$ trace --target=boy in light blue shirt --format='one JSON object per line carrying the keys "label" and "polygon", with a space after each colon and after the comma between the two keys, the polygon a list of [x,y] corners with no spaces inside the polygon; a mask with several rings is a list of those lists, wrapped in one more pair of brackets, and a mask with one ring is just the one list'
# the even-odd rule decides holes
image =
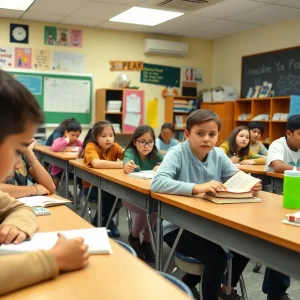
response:
{"label": "boy in light blue shirt", "polygon": [[[189,196],[205,193],[210,191],[215,194],[226,187],[221,183],[228,179],[238,171],[237,167],[233,165],[229,158],[225,155],[223,151],[215,146],[217,142],[221,126],[219,117],[213,112],[209,110],[201,109],[195,111],[188,116],[185,133],[186,141],[176,146],[169,150],[155,176],[152,181],[151,190],[156,192]],[[203,300],[221,300],[240,299],[239,296],[234,288],[238,282],[240,276],[247,264],[249,259],[237,253],[233,252],[232,275],[232,291],[230,295],[226,295],[224,287],[220,290],[223,277],[227,264],[227,257],[222,247],[188,231],[184,230],[178,243],[176,250],[184,254],[195,258],[201,261],[205,264],[205,268],[202,279],[202,288]],[[168,224],[164,239],[171,248],[179,230],[178,226]],[[187,274],[182,280],[195,292],[195,287],[200,279],[198,276]],[[255,193],[262,188],[259,183],[255,188]]]}

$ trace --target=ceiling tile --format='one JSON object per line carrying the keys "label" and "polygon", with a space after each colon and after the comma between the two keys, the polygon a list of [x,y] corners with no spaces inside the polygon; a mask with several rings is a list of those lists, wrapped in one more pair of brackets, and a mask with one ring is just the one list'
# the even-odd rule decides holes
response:
{"label": "ceiling tile", "polygon": [[276,5],[280,5],[289,7],[300,8],[300,1],[298,0],[278,0],[280,1],[276,2]]}
{"label": "ceiling tile", "polygon": [[114,4],[95,2],[88,1],[86,4],[75,11],[69,16],[74,17],[76,17],[80,19],[83,18],[94,18],[99,20],[98,23],[102,21],[102,20],[105,21],[130,8],[131,6],[126,5]]}
{"label": "ceiling tile", "polygon": [[52,1],[46,0],[36,0],[33,4],[29,9],[28,11],[33,12],[43,12],[53,14],[69,14],[76,9],[81,5],[82,5],[87,1],[85,0],[50,0]]}
{"label": "ceiling tile", "polygon": [[107,21],[100,24],[96,24],[98,25],[95,27],[102,28],[117,30],[127,31],[146,32],[151,32],[153,31],[153,27],[151,26],[147,26],[132,24],[125,23],[111,22]]}
{"label": "ceiling tile", "polygon": [[283,20],[295,18],[300,16],[300,9],[298,9],[270,4],[257,9],[242,13],[238,15],[226,18],[229,20],[243,21],[246,22],[260,24],[268,24],[278,22]]}
{"label": "ceiling tile", "polygon": [[28,11],[23,14],[22,19],[40,21],[57,23],[65,17],[64,15],[60,15],[48,13],[40,13]]}
{"label": "ceiling tile", "polygon": [[270,3],[275,3],[279,1],[280,0],[251,0],[254,2]]}
{"label": "ceiling tile", "polygon": [[69,16],[58,22],[61,24],[75,25],[80,26],[94,27],[95,25],[99,23],[99,19],[95,18],[80,18]]}
{"label": "ceiling tile", "polygon": [[116,4],[131,5],[135,5],[139,4],[143,2],[143,0],[88,0],[91,2],[96,2],[107,3]]}
{"label": "ceiling tile", "polygon": [[193,15],[189,15],[187,14],[163,23],[158,25],[154,27],[154,31],[158,33],[160,32],[163,33],[174,33],[183,31],[187,29],[195,27],[199,25],[213,21],[213,19],[212,18],[202,17]]}
{"label": "ceiling tile", "polygon": [[221,2],[203,9],[194,12],[192,13],[200,16],[204,16],[218,19],[219,18],[225,18],[229,16],[235,15],[245,11],[250,10],[261,7],[267,4],[263,3],[255,2],[248,0],[227,0],[222,2]]}
{"label": "ceiling tile", "polygon": [[187,37],[191,38],[208,39],[206,40],[215,39],[224,36],[224,34],[222,33],[210,33],[203,31],[204,32],[198,31],[192,31],[190,30],[183,33],[183,35]]}
{"label": "ceiling tile", "polygon": [[20,18],[24,12],[25,11],[20,11],[4,9],[0,9],[0,17],[7,18]]}

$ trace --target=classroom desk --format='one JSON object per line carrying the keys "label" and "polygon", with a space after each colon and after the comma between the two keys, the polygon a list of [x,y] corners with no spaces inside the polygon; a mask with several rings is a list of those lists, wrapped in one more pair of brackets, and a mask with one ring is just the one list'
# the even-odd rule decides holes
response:
{"label": "classroom desk", "polygon": [[[97,299],[110,300],[130,299],[133,300],[146,300],[161,299],[186,300],[191,299],[183,293],[183,292],[160,276],[154,270],[138,259],[134,257],[126,250],[121,247],[111,239],[113,253],[110,255],[94,255],[90,257],[90,263],[88,267],[82,270],[61,275],[55,279],[20,290],[1,297],[2,300],[31,300],[35,299],[44,300],[62,299],[67,300]],[[88,228],[93,227],[87,222],[81,218],[65,206],[61,206],[50,208],[52,215],[38,217],[39,232],[66,230]]]}
{"label": "classroom desk", "polygon": [[248,173],[259,175],[264,175],[267,173],[264,171],[265,165],[238,165],[238,168],[242,171]]}
{"label": "classroom desk", "polygon": [[37,152],[37,155],[39,159],[42,163],[45,162],[55,165],[61,168],[65,171],[65,182],[66,180],[65,189],[65,197],[68,198],[69,196],[69,176],[68,172],[73,170],[72,169],[71,165],[70,167],[69,160],[71,160],[75,159],[79,156],[77,152],[53,152],[49,146],[48,146],[37,144],[34,148],[35,152]]}
{"label": "classroom desk", "polygon": [[283,182],[284,174],[277,173],[273,172],[266,172],[266,176],[267,176],[271,177],[271,182],[272,190],[274,193],[281,194],[283,193]]}
{"label": "classroom desk", "polygon": [[266,175],[274,178],[279,178],[283,179],[284,178],[284,174],[277,173],[273,172],[266,172]]}
{"label": "classroom desk", "polygon": [[[150,220],[150,215],[154,208],[153,208],[150,188],[151,180],[145,180],[131,177],[124,173],[123,169],[96,169],[87,167],[81,158],[76,160],[71,160],[70,163],[74,168],[74,180],[78,177],[95,185],[98,189],[98,224],[101,224],[101,190],[106,191],[121,199],[128,201],[143,209],[147,212],[147,222],[150,229],[150,233],[153,246],[154,244],[154,236]],[[74,204],[77,202],[74,196]]]}
{"label": "classroom desk", "polygon": [[163,218],[175,224],[200,236],[234,251],[241,253],[283,273],[287,274],[299,280],[300,278],[300,270],[299,266],[300,256],[300,228],[296,226],[287,225],[280,223],[284,218],[286,213],[291,213],[295,211],[282,208],[282,196],[265,192],[260,192],[259,197],[263,199],[263,203],[231,204],[217,205],[204,199],[163,194],[152,193],[152,197],[159,200],[158,205],[157,238],[157,263],[156,267],[161,270],[162,266],[161,253],[162,249],[161,222]]}

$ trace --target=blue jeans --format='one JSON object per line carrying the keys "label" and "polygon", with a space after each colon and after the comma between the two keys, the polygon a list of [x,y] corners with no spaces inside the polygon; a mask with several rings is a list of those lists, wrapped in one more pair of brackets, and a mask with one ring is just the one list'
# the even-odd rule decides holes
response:
{"label": "blue jeans", "polygon": [[[106,226],[106,223],[114,204],[116,197],[113,195],[105,191],[101,191],[102,201],[102,226]],[[95,187],[92,188],[89,198],[89,201],[97,203],[98,195],[98,189]],[[119,202],[116,208],[113,216],[117,213],[120,208],[121,208],[122,204],[121,200],[119,198]],[[97,224],[97,220],[98,212],[97,210],[92,222],[93,225]],[[88,193],[89,189],[90,188],[84,188],[83,191],[84,196],[86,197]]]}
{"label": "blue jeans", "polygon": [[262,287],[263,292],[268,295],[275,297],[283,296],[290,285],[290,277],[286,275],[280,273],[267,267],[265,272],[264,279]]}

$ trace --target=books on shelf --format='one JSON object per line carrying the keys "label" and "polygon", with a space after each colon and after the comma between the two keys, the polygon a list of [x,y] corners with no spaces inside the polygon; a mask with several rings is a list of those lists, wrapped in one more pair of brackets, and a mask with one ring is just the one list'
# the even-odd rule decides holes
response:
{"label": "books on shelf", "polygon": [[25,253],[40,250],[48,250],[52,248],[56,243],[58,239],[57,233],[61,233],[65,238],[70,239],[81,237],[84,239],[84,243],[88,245],[88,252],[91,254],[112,254],[112,249],[108,237],[106,227],[100,228],[93,228],[76,230],[60,231],[51,232],[35,233],[31,240],[27,240],[19,244],[2,244],[0,247],[0,255],[8,255]]}
{"label": "books on shelf", "polygon": [[71,201],[66,199],[57,199],[44,196],[33,196],[29,197],[24,197],[16,199],[28,206],[33,207],[49,207],[53,206],[62,205],[69,203],[71,203]]}
{"label": "books on shelf", "polygon": [[253,188],[257,183],[261,182],[261,180],[245,173],[243,171],[239,171],[224,183],[226,190],[218,192],[217,196],[210,192],[204,193],[203,198],[218,204],[235,203],[263,202],[260,198],[254,197],[252,193]]}
{"label": "books on shelf", "polygon": [[122,101],[120,100],[111,100],[107,101],[106,111],[109,112],[113,113],[114,112],[121,112],[122,105]]}
{"label": "books on shelf", "polygon": [[175,124],[176,128],[184,128],[185,126],[185,121],[186,117],[185,119],[182,115],[175,115]]}

